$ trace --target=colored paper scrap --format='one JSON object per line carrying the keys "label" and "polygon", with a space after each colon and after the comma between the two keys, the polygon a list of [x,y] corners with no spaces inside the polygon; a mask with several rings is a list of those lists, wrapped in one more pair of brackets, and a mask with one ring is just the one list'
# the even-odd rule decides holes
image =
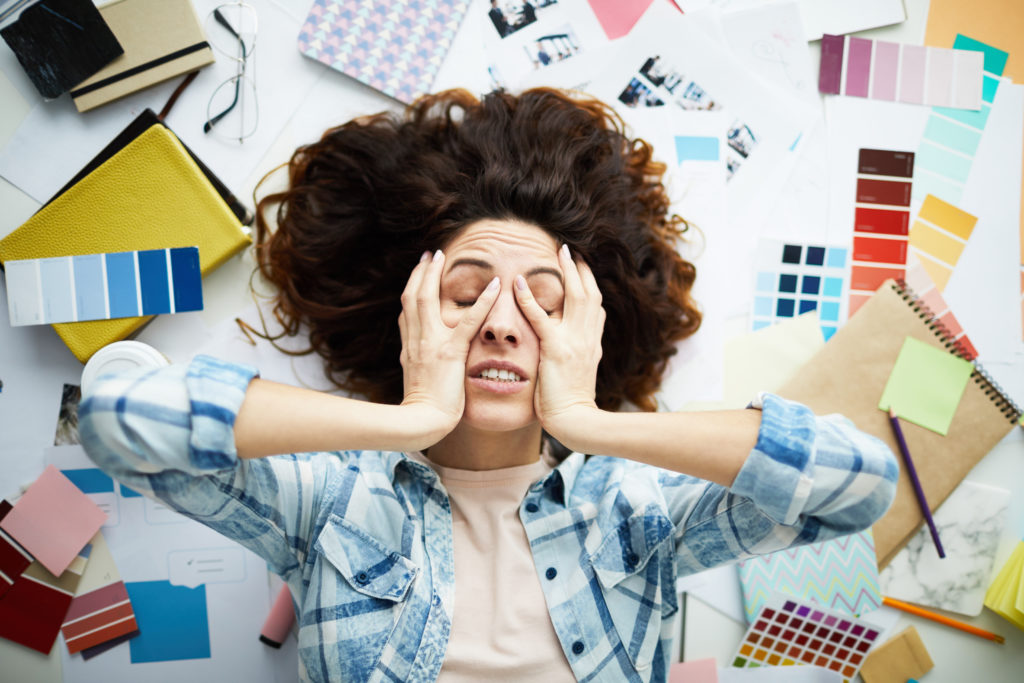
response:
{"label": "colored paper scrap", "polygon": [[205,585],[190,588],[173,585],[167,581],[127,582],[126,587],[139,625],[140,635],[129,640],[131,663],[170,661],[187,659],[210,658],[211,652]]}
{"label": "colored paper scrap", "polygon": [[1020,628],[1024,630],[1024,539],[1018,543],[1005,563],[991,583],[986,593],[984,603],[987,607]]}
{"label": "colored paper scrap", "polygon": [[909,679],[917,679],[932,669],[934,664],[914,626],[910,626],[894,637],[870,652],[859,673],[866,683],[903,683]]}
{"label": "colored paper scrap", "polygon": [[597,18],[608,39],[612,40],[626,36],[654,0],[634,0],[630,2],[624,2],[620,0],[588,0],[589,5]]}
{"label": "colored paper scrap", "polygon": [[904,342],[882,394],[878,408],[887,412],[891,406],[899,417],[945,436],[947,432],[973,370],[971,363],[942,349],[935,347],[908,336]]}
{"label": "colored paper scrap", "polygon": [[717,661],[713,658],[706,658],[696,660],[673,663],[670,668],[668,682],[673,683],[718,683]]}
{"label": "colored paper scrap", "polygon": [[739,563],[738,570],[747,620],[751,621],[774,593],[810,601],[855,616],[875,610],[882,604],[873,534],[869,529],[862,532],[752,558]]}
{"label": "colored paper scrap", "polygon": [[53,465],[47,467],[0,523],[0,527],[19,543],[55,576],[60,576],[104,523],[108,517]]}

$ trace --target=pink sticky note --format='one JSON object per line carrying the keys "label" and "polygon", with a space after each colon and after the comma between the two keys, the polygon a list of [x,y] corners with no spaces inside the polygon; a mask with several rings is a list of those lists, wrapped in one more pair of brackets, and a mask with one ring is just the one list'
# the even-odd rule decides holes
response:
{"label": "pink sticky note", "polygon": [[654,0],[588,0],[591,7],[607,36],[611,40],[627,35]]}
{"label": "pink sticky note", "polygon": [[673,663],[670,668],[669,677],[669,683],[718,683],[716,659],[712,658],[707,658],[690,661]]}
{"label": "pink sticky note", "polygon": [[55,576],[60,576],[80,551],[91,539],[107,519],[107,515],[53,465],[46,468],[0,523],[0,527],[18,542]]}

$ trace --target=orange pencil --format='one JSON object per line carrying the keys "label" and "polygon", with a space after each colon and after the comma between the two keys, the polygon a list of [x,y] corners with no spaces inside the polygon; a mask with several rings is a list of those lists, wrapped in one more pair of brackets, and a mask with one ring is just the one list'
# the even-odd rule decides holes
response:
{"label": "orange pencil", "polygon": [[883,604],[946,625],[1001,644],[1005,642],[1005,638],[999,635],[911,604],[887,597],[882,597]]}

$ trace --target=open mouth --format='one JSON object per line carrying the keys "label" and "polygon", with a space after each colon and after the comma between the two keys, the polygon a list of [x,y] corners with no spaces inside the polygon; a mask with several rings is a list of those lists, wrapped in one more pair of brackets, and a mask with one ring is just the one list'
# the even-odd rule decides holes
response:
{"label": "open mouth", "polygon": [[479,378],[501,382],[520,382],[524,380],[516,373],[510,370],[493,368],[486,368],[475,376]]}

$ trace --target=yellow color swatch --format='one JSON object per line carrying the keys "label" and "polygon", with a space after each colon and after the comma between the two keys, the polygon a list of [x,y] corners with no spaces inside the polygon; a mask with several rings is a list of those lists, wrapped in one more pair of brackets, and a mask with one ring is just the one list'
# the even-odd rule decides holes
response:
{"label": "yellow color swatch", "polygon": [[934,196],[929,194],[923,202],[919,212],[918,217],[955,235],[966,241],[970,236],[977,222],[977,217],[962,210]]}
{"label": "yellow color swatch", "polygon": [[909,239],[909,245],[951,266],[955,266],[963,250],[965,243],[947,235],[921,221],[915,221],[911,228]]}
{"label": "yellow color swatch", "polygon": [[922,267],[939,292],[943,292],[952,274],[952,269],[922,253],[915,252]]}

